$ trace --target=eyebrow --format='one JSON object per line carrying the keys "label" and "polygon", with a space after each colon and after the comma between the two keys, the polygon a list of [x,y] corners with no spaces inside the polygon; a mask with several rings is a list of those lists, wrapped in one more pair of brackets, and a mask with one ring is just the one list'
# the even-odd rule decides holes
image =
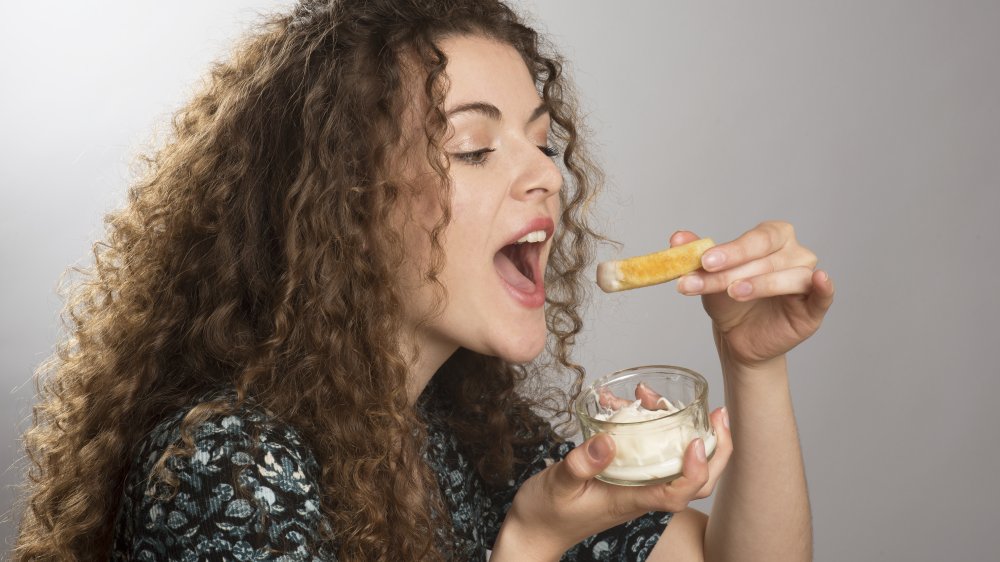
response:
{"label": "eyebrow", "polygon": [[[445,115],[449,118],[456,114],[466,112],[475,112],[480,113],[491,119],[498,121],[502,119],[502,112],[494,105],[487,102],[477,101],[479,102],[473,102],[461,104],[447,111]],[[544,102],[534,109],[527,122],[529,123],[548,113],[548,107]]]}

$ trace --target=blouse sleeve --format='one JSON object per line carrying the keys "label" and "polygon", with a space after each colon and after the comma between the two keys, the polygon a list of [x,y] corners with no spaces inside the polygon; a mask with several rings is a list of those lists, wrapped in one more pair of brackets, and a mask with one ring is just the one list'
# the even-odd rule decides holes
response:
{"label": "blouse sleeve", "polygon": [[[190,457],[173,457],[166,463],[178,479],[172,495],[162,482],[148,490],[138,481],[134,492],[126,496],[131,540],[116,547],[115,558],[134,560],[236,560],[240,561],[279,560],[289,562],[335,558],[321,543],[318,531],[324,520],[319,509],[319,490],[317,465],[294,431],[254,417],[239,415],[206,422],[196,429],[194,454]],[[148,475],[154,461],[164,449],[153,447],[148,454],[142,481]]]}
{"label": "blouse sleeve", "polygon": [[[646,560],[672,516],[670,512],[650,512],[638,518],[589,537],[566,552],[561,559],[565,562],[603,562],[617,561],[642,562]],[[500,527],[517,491],[526,480],[548,466],[565,458],[575,445],[570,442],[547,441],[534,447],[522,457],[532,459],[508,485],[492,492],[489,500],[490,510],[484,520],[487,524],[484,534],[488,539],[490,545],[494,543]]]}

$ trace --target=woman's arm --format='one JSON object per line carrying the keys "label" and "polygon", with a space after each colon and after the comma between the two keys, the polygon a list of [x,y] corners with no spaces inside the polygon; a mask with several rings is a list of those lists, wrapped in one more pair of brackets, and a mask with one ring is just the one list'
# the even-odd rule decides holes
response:
{"label": "woman's arm", "polygon": [[812,553],[811,517],[803,464],[789,390],[784,356],[771,363],[751,369],[733,366],[723,366],[726,400],[735,446],[726,471],[718,484],[710,519],[691,509],[676,515],[648,559],[655,562],[676,561],[810,561]]}
{"label": "woman's arm", "polygon": [[724,364],[725,391],[735,446],[728,471],[718,487],[705,538],[706,561],[804,561],[812,558],[812,534],[810,509],[800,445],[791,399],[785,357],[781,357],[753,369]]}
{"label": "woman's arm", "polygon": [[[696,532],[673,537],[668,529],[654,553],[654,560],[763,561],[808,561],[812,555],[811,517],[802,457],[789,389],[786,353],[816,332],[833,300],[834,288],[825,272],[816,270],[817,256],[798,243],[792,226],[782,222],[764,222],[735,240],[711,249],[702,257],[704,270],[681,279],[677,289],[687,295],[702,295],[702,302],[713,323],[713,332],[720,357],[734,447],[730,465],[720,484],[703,536],[703,557],[688,543],[699,541]],[[671,236],[671,245],[684,244],[697,238],[692,232],[680,231]],[[682,544],[670,545],[674,538]]]}
{"label": "woman's arm", "polygon": [[704,560],[704,544],[706,527],[709,519],[706,514],[693,508],[689,508],[679,513],[675,513],[668,526],[648,558],[648,562],[687,561],[700,562]]}

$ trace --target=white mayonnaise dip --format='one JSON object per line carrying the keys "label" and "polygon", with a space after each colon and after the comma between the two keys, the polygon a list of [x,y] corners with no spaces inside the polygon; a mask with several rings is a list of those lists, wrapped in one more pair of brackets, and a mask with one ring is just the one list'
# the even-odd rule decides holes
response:
{"label": "white mayonnaise dip", "polygon": [[639,399],[617,410],[602,409],[594,418],[601,421],[624,424],[613,428],[602,429],[615,439],[616,451],[614,459],[601,475],[610,478],[627,481],[642,481],[669,477],[681,473],[684,451],[688,445],[695,437],[702,437],[707,455],[711,455],[717,445],[714,433],[701,434],[696,427],[689,412],[679,412],[682,408],[677,407],[664,398],[660,398],[660,403],[665,409],[650,410],[643,407]]}

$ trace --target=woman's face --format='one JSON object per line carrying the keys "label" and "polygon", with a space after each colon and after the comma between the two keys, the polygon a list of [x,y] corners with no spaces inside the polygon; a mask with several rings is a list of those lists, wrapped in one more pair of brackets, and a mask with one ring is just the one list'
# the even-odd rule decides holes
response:
{"label": "woman's face", "polygon": [[[548,152],[549,119],[528,69],[516,50],[504,44],[476,36],[454,36],[439,42],[448,59],[447,74],[450,85],[444,106],[451,127],[443,146],[449,161],[451,183],[451,220],[441,240],[446,261],[439,278],[448,293],[438,314],[417,330],[417,343],[422,354],[429,352],[447,357],[459,346],[514,362],[529,362],[543,350],[546,337],[544,272],[559,213],[559,193],[563,176]],[[415,257],[409,277],[408,314],[415,324],[432,312],[441,295],[431,284],[416,282],[415,270],[426,270],[430,253],[426,229],[440,218],[436,195],[428,193],[411,208],[414,221],[407,229],[408,255]]]}

